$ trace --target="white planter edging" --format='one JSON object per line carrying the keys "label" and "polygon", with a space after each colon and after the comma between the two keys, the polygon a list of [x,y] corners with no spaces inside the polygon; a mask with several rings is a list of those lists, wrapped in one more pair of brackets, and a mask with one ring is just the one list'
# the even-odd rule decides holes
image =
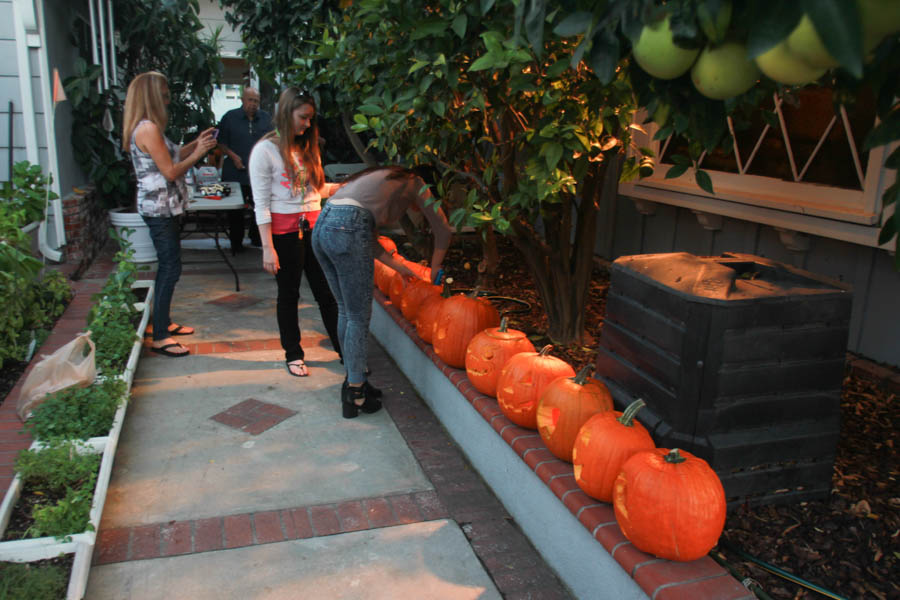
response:
{"label": "white planter edging", "polygon": [[[54,537],[33,538],[0,542],[0,560],[12,562],[31,562],[55,557],[61,554],[75,554],[67,592],[66,600],[81,600],[85,592],[94,548],[107,493],[117,445],[123,425],[134,374],[143,345],[143,338],[149,319],[155,285],[153,281],[137,281],[132,288],[147,288],[147,294],[144,301],[135,304],[135,308],[143,312],[137,331],[137,339],[132,347],[124,373],[119,376],[127,382],[125,397],[116,412],[108,435],[89,439],[84,442],[90,450],[102,456],[89,518],[93,530],[70,535],[66,541],[60,542]],[[16,474],[0,506],[0,536],[5,531],[14,506],[22,491],[22,482],[20,476]],[[43,442],[36,441],[31,444],[32,449],[43,447]]]}
{"label": "white planter edging", "polygon": [[377,301],[373,300],[373,306],[370,332],[392,358],[473,465],[547,562],[578,598],[621,600],[648,600],[646,594],[488,423],[431,360],[399,326]]}

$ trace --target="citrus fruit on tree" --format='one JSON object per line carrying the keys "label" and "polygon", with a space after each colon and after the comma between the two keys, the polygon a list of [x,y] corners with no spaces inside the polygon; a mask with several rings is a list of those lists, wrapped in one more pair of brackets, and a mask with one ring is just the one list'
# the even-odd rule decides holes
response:
{"label": "citrus fruit on tree", "polygon": [[699,49],[685,49],[676,45],[670,27],[669,18],[660,21],[643,27],[638,41],[632,49],[635,60],[642,69],[654,77],[661,79],[674,79],[685,73],[691,66],[699,53]]}
{"label": "citrus fruit on tree", "polygon": [[797,26],[786,39],[787,51],[814,68],[836,68],[839,64],[827,50],[820,36],[808,15],[804,14]]}
{"label": "citrus fruit on tree", "polygon": [[703,50],[691,70],[691,78],[695,88],[703,95],[714,100],[723,100],[742,94],[751,88],[757,80],[760,72],[754,62],[747,57],[746,47],[742,44],[735,42],[728,42],[717,47],[709,46]]}
{"label": "citrus fruit on tree", "polygon": [[767,76],[777,82],[789,85],[802,85],[819,79],[826,71],[826,67],[814,67],[809,64],[790,51],[786,42],[781,42],[755,59],[757,66]]}

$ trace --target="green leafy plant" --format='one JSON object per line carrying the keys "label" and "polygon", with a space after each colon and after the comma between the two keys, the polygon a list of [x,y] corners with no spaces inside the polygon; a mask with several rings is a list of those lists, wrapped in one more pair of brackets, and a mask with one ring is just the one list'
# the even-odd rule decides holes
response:
{"label": "green leafy plant", "polygon": [[121,237],[111,228],[110,235],[119,245],[120,250],[114,256],[117,266],[107,279],[102,290],[93,296],[94,304],[89,313],[87,327],[95,344],[95,361],[99,374],[107,376],[115,376],[123,371],[134,343],[138,340],[134,322],[139,312],[134,308],[137,298],[132,287],[136,280],[136,275],[139,268],[132,260],[134,253],[131,242],[126,238],[133,230],[125,228]]}
{"label": "green leafy plant", "polygon": [[68,574],[64,568],[54,565],[44,565],[38,566],[28,563],[22,563],[0,562],[0,598],[28,600],[57,600],[64,597],[68,583]]}
{"label": "green leafy plant", "polygon": [[6,201],[10,210],[15,211],[20,209],[24,211],[24,224],[42,220],[46,201],[57,199],[58,195],[46,188],[52,183],[52,177],[43,174],[40,165],[33,165],[27,161],[22,161],[14,164],[11,181],[4,182],[0,188],[0,201]]}
{"label": "green leafy plant", "polygon": [[32,513],[33,523],[26,532],[26,537],[34,537],[54,536],[58,538],[64,538],[72,534],[87,531],[93,531],[94,527],[89,521],[93,495],[93,491],[96,481],[95,473],[85,485],[77,488],[68,488],[64,497],[55,504],[35,507]]}
{"label": "green leafy plant", "polygon": [[109,378],[83,388],[67,388],[48,396],[24,425],[36,439],[48,441],[63,439],[85,439],[107,435],[112,425],[117,408],[124,401],[127,388],[126,382],[117,378]]}
{"label": "green leafy plant", "polygon": [[41,488],[62,489],[69,487],[80,487],[99,469],[101,455],[88,453],[84,445],[71,440],[61,440],[42,448],[22,450],[17,456],[14,467],[25,485]]}
{"label": "green leafy plant", "polygon": [[22,161],[15,166],[13,180],[4,184],[0,204],[0,305],[3,309],[0,313],[0,367],[6,359],[25,360],[31,350],[44,340],[49,328],[62,313],[71,298],[71,290],[65,277],[57,271],[45,270],[42,262],[31,254],[31,239],[21,228],[42,216],[49,178],[41,175],[40,167]]}

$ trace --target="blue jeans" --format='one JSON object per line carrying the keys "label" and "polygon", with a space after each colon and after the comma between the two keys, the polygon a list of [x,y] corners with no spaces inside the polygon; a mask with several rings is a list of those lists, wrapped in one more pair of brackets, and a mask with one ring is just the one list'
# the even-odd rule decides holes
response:
{"label": "blue jeans", "polygon": [[171,323],[170,316],[171,302],[175,286],[180,277],[182,270],[180,241],[178,224],[174,217],[154,217],[141,215],[144,221],[150,229],[150,233],[157,255],[158,264],[153,299],[153,341],[159,341],[169,337],[168,328]]}
{"label": "blue jeans", "polygon": [[368,347],[368,330],[371,317],[374,268],[373,244],[375,235],[375,220],[369,211],[355,206],[339,206],[326,204],[317,221],[312,233],[312,247],[325,275],[338,306],[337,330],[348,381],[352,385],[362,384],[366,379],[365,375]]}

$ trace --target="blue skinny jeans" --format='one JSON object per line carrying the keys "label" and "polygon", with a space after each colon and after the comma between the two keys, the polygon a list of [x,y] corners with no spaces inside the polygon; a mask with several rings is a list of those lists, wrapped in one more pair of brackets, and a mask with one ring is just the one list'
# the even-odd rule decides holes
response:
{"label": "blue skinny jeans", "polygon": [[157,255],[158,264],[154,290],[152,319],[153,323],[153,341],[159,341],[169,337],[168,329],[171,323],[170,314],[170,308],[175,286],[182,272],[181,249],[178,224],[175,217],[154,217],[141,215],[148,227]]}
{"label": "blue skinny jeans", "polygon": [[312,247],[326,277],[338,307],[337,331],[349,385],[364,384],[368,349],[368,332],[371,316],[374,267],[373,243],[375,234],[374,218],[369,211],[355,206],[326,204],[321,213],[312,232]]}

